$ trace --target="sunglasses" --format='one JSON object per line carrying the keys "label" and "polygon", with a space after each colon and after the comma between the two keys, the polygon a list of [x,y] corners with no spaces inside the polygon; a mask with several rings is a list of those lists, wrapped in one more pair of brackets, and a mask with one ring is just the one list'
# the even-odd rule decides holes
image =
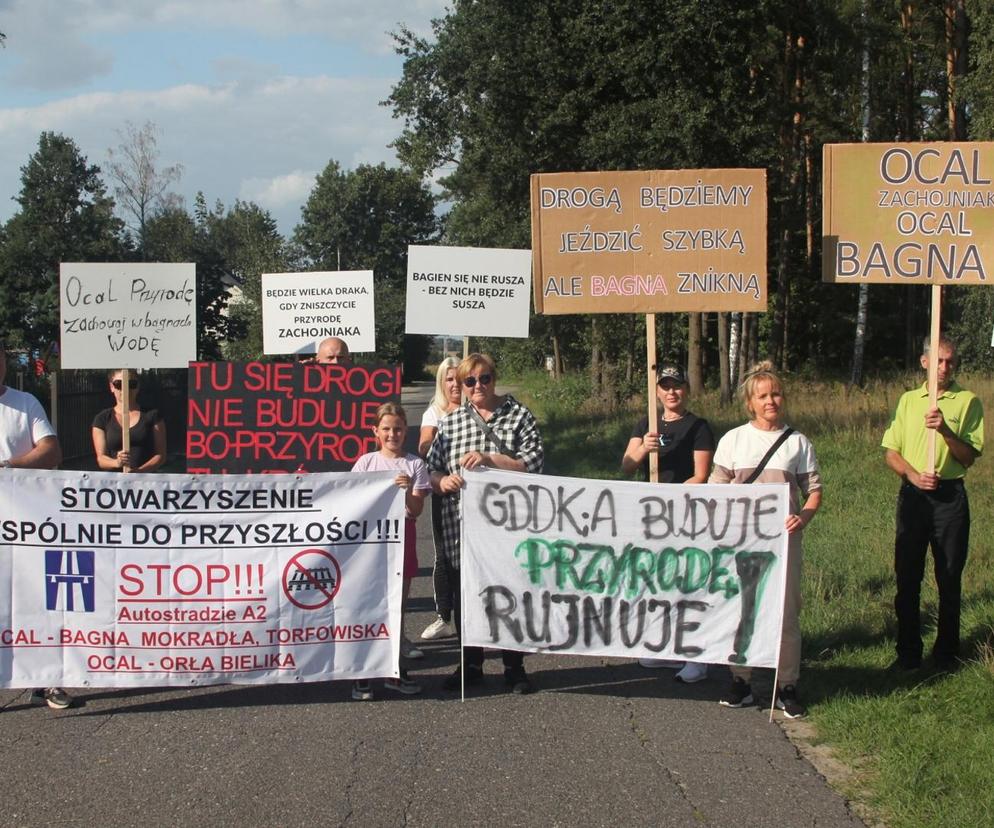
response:
{"label": "sunglasses", "polygon": [[[122,390],[123,385],[123,381],[119,379],[116,379],[111,382],[111,384],[114,389],[119,391]],[[139,386],[139,382],[136,380],[132,380],[129,384],[129,390],[137,390]]]}
{"label": "sunglasses", "polygon": [[478,382],[482,386],[489,385],[493,379],[493,375],[486,373],[479,376],[480,377],[468,376],[463,381],[464,385],[469,388],[474,388]]}

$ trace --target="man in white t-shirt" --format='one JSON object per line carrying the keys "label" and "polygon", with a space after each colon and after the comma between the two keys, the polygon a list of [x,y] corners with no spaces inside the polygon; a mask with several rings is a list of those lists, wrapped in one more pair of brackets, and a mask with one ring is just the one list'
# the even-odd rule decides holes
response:
{"label": "man in white t-shirt", "polygon": [[[5,347],[0,341],[0,468],[53,469],[61,460],[61,453],[56,434],[37,399],[30,394],[4,385],[7,365]],[[31,695],[31,704],[45,704],[55,709],[63,709],[69,707],[72,698],[60,688],[35,689]]]}

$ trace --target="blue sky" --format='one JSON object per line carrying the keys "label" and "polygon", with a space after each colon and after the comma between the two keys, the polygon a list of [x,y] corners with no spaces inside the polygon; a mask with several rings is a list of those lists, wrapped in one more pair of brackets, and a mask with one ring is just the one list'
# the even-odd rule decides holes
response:
{"label": "blue sky", "polygon": [[395,162],[389,145],[401,129],[388,108],[379,105],[399,78],[402,66],[388,35],[402,24],[424,35],[430,32],[430,19],[444,15],[447,0],[118,0],[0,0],[0,30],[8,36],[0,61],[0,222],[15,212],[21,171],[44,129],[71,136],[91,163],[106,167],[108,149],[119,145],[126,125],[152,121],[159,129],[160,166],[182,164],[184,173],[174,188],[190,207],[197,190],[203,190],[209,201],[253,200],[270,211],[285,234],[291,232],[316,176],[332,158],[348,169],[362,163]]}

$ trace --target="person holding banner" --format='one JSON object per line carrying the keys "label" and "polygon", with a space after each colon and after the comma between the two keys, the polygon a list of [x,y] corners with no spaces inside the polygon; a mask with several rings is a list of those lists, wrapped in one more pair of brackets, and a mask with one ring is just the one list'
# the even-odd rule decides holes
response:
{"label": "person holding banner", "polygon": [[[784,423],[784,386],[769,362],[763,362],[753,368],[746,376],[740,390],[750,421],[729,431],[719,440],[709,483],[788,483],[790,488],[789,512],[784,524],[788,535],[786,585],[775,706],[791,719],[805,715],[806,711],[797,694],[800,667],[801,645],[800,629],[802,550],[803,531],[820,507],[822,500],[822,485],[815,452],[809,439]],[[719,703],[736,709],[754,702],[750,684],[751,668],[731,665],[732,685]]]}
{"label": "person holding banner", "polygon": [[[352,472],[396,471],[395,484],[405,491],[405,529],[401,618],[401,654],[407,658],[420,658],[424,653],[412,647],[403,636],[403,614],[407,603],[411,582],[418,572],[416,545],[416,518],[422,513],[425,497],[433,490],[423,458],[405,452],[404,445],[407,432],[407,419],[405,409],[394,403],[386,403],[379,406],[375,416],[376,422],[373,431],[380,448],[359,458],[352,468]],[[386,678],[385,687],[407,695],[421,693],[421,686],[407,677],[405,670],[401,670],[400,678]],[[354,700],[372,700],[373,694],[368,681],[360,680],[353,683],[352,696]]]}
{"label": "person holding banner", "polygon": [[[709,423],[688,411],[687,406],[689,386],[683,370],[676,365],[664,365],[657,373],[656,395],[660,406],[655,429],[650,432],[646,415],[635,425],[622,460],[622,471],[629,476],[641,468],[645,479],[649,479],[649,454],[656,451],[659,456],[659,482],[693,484],[706,482],[715,448],[715,440]],[[690,684],[704,680],[707,676],[707,665],[696,662],[684,662],[675,677],[677,681]],[[641,666],[652,669],[681,664],[663,659],[643,658],[638,660]]]}
{"label": "person holding banner", "polygon": [[[43,469],[54,469],[61,461],[61,452],[56,434],[38,400],[30,394],[5,385],[7,366],[5,344],[0,340],[0,468]],[[65,709],[71,705],[72,699],[61,687],[33,689],[30,698],[31,705],[46,705],[54,709]]]}
{"label": "person holding banner", "polygon": [[[428,452],[427,460],[434,492],[442,498],[442,536],[441,553],[454,577],[448,585],[458,632],[460,628],[460,492],[464,484],[462,471],[482,467],[490,467],[512,471],[538,473],[543,468],[544,450],[537,422],[531,411],[508,394],[498,395],[495,389],[497,378],[496,365],[487,354],[472,353],[459,364],[457,376],[468,397],[466,402],[439,422],[437,434]],[[483,680],[484,650],[480,647],[466,647],[463,652],[465,676],[459,668],[444,683],[445,689],[456,690],[463,684],[476,685]],[[523,652],[501,650],[505,682],[515,694],[529,694],[533,688],[523,667]]]}
{"label": "person holding banner", "polygon": [[164,464],[167,457],[166,430],[165,423],[156,409],[141,411],[138,404],[139,379],[135,376],[131,376],[128,388],[128,410],[130,437],[130,451],[123,450],[123,371],[117,370],[108,373],[109,387],[116,404],[99,412],[93,420],[91,432],[98,467],[105,471],[138,472],[153,472]]}
{"label": "person holding banner", "polygon": [[[895,553],[897,639],[895,669],[914,670],[921,666],[923,645],[920,618],[920,592],[928,546],[931,546],[939,598],[937,634],[932,651],[933,662],[940,671],[955,668],[959,654],[960,632],[961,576],[967,558],[970,524],[969,504],[964,484],[965,474],[982,452],[984,439],[983,409],[980,400],[953,380],[957,365],[955,345],[944,337],[938,341],[937,379],[938,395],[936,408],[930,405],[927,383],[902,395],[882,440],[886,463],[902,480],[897,502]],[[936,432],[934,469],[929,469],[927,439],[928,430]],[[926,339],[921,361],[923,369],[928,367],[929,343]]]}
{"label": "person holding banner", "polygon": [[[447,357],[440,362],[436,374],[435,394],[422,419],[419,440],[419,455],[426,457],[437,432],[440,420],[459,407],[461,400],[461,386],[457,376],[458,362],[454,357]],[[448,585],[453,576],[448,570],[445,558],[440,554],[441,544],[441,498],[435,497],[431,502],[432,529],[435,552],[433,571],[433,583],[437,617],[421,634],[421,639],[430,640],[448,637],[456,634],[451,620],[452,614],[451,591]]]}

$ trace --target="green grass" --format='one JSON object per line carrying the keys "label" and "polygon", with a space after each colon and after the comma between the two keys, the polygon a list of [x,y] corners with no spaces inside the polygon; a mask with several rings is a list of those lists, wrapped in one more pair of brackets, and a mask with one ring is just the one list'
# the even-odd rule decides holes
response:
{"label": "green grass", "polygon": [[[805,536],[802,625],[804,644],[801,684],[818,736],[855,768],[853,788],[844,793],[866,799],[891,828],[947,827],[991,824],[994,805],[994,463],[982,457],[967,476],[972,518],[971,542],[963,586],[962,634],[967,662],[955,675],[934,675],[925,670],[908,675],[894,675],[885,670],[894,657],[893,578],[892,565],[897,478],[885,467],[879,443],[895,400],[914,380],[875,383],[864,390],[850,391],[840,384],[788,381],[788,421],[813,440],[822,471],[826,500]],[[547,449],[547,473],[598,478],[620,478],[620,461],[640,404],[612,413],[592,400],[585,383],[577,378],[557,384],[537,375],[519,379],[517,395],[539,416]],[[745,420],[740,406],[720,406],[714,395],[707,395],[691,404],[692,411],[711,420],[717,436]],[[922,593],[927,652],[932,640],[937,598],[929,564]],[[994,400],[994,379],[965,376],[960,381],[986,401]],[[989,410],[986,438],[989,442],[994,410]]]}

